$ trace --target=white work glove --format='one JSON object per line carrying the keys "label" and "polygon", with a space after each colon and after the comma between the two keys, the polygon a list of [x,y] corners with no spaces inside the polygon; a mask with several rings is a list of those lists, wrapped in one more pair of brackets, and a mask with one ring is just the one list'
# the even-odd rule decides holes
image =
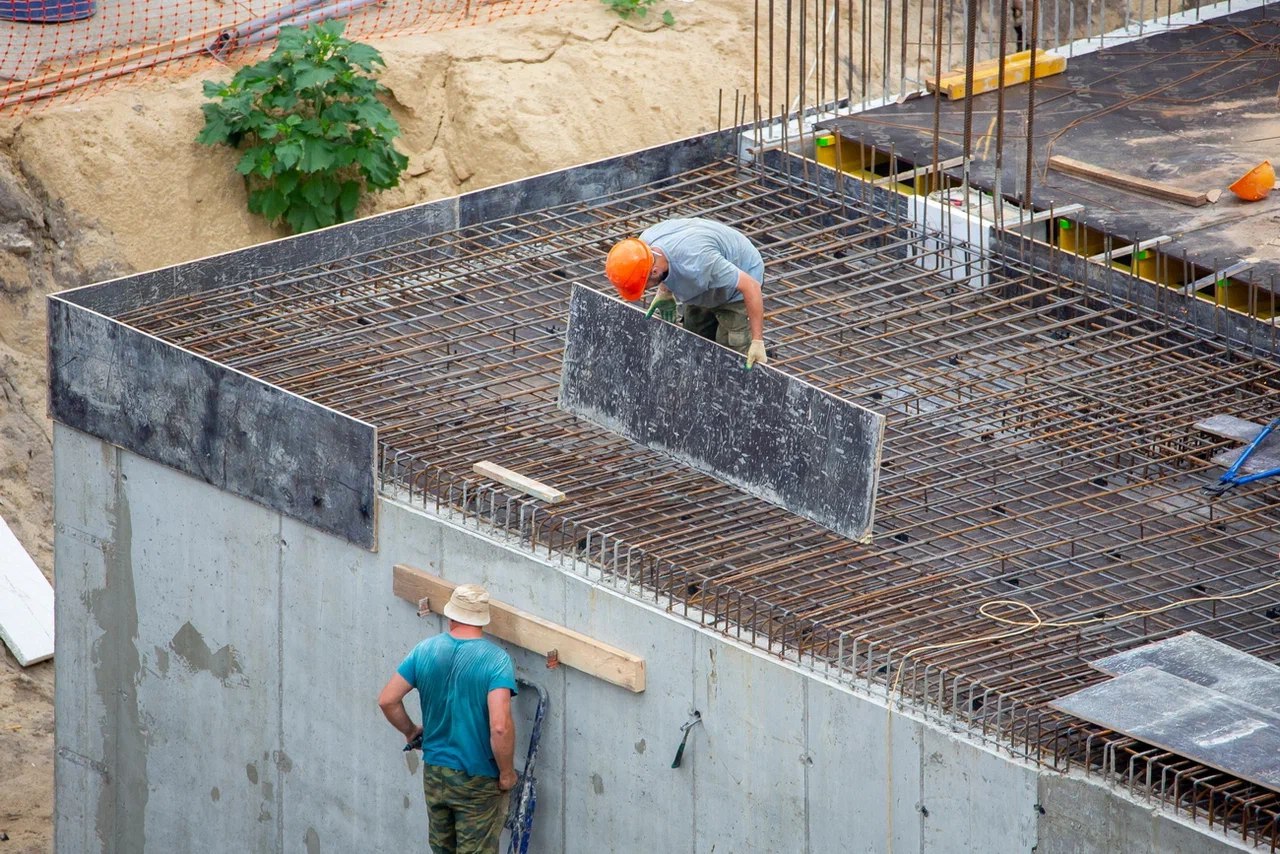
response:
{"label": "white work glove", "polygon": [[754,364],[768,365],[768,360],[765,348],[764,341],[759,339],[752,340],[746,355],[746,368],[750,369]]}

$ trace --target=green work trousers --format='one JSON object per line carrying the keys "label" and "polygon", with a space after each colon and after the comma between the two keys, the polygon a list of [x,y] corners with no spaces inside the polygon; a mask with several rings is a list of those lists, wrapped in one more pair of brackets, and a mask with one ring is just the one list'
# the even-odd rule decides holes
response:
{"label": "green work trousers", "polygon": [[429,842],[434,854],[497,854],[509,795],[499,790],[497,778],[468,775],[461,771],[428,764],[424,766],[423,787],[429,814]]}
{"label": "green work trousers", "polygon": [[751,343],[751,331],[744,301],[739,300],[711,308],[688,305],[683,306],[683,325],[685,329],[745,355]]}

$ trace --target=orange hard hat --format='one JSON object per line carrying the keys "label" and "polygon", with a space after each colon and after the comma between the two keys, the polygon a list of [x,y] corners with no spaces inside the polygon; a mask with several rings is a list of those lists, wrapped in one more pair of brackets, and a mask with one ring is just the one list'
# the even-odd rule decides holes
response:
{"label": "orange hard hat", "polygon": [[1243,201],[1257,201],[1266,197],[1273,188],[1275,180],[1275,171],[1268,160],[1264,160],[1231,185],[1229,189]]}
{"label": "orange hard hat", "polygon": [[615,244],[608,254],[605,264],[606,275],[623,299],[630,301],[638,300],[642,297],[654,264],[654,254],[645,242],[636,238],[627,238]]}

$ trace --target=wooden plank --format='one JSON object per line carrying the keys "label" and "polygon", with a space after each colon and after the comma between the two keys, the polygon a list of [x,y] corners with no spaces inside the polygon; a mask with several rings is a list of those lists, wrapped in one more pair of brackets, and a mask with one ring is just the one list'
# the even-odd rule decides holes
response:
{"label": "wooden plank", "polygon": [[1050,168],[1107,185],[1118,187],[1142,194],[1195,207],[1201,206],[1208,203],[1208,193],[1181,189],[1173,186],[1113,171],[1060,155],[1054,155],[1049,158]]}
{"label": "wooden plank", "polygon": [[[541,655],[556,651],[560,663],[636,693],[644,692],[646,685],[645,659],[496,600],[490,600],[491,623],[484,628],[488,634]],[[393,593],[416,606],[425,598],[431,611],[440,615],[458,583],[447,580],[406,565],[395,565],[393,571]]]}
{"label": "wooden plank", "polygon": [[[954,100],[965,97],[967,93],[965,87],[967,74],[963,68],[935,77],[926,79],[926,87],[929,91],[938,92],[949,99]],[[1005,61],[1004,84],[1005,88],[1027,82],[1032,77],[1030,64],[1032,51],[1028,50],[1006,56]],[[997,89],[1000,82],[1000,60],[996,58],[975,64],[973,68],[973,89],[972,94],[976,95]],[[1062,55],[1040,51],[1036,59],[1035,78],[1039,79],[1062,73],[1067,68],[1067,58]]]}
{"label": "wooden plank", "polygon": [[[1264,425],[1222,413],[1196,423],[1195,428],[1203,432],[1248,444],[1264,429]],[[1264,440],[1241,468],[1241,474],[1251,474],[1280,467],[1280,428]],[[1211,460],[1215,465],[1230,468],[1245,450],[1241,447],[1218,452]]]}
{"label": "wooden plank", "polygon": [[1075,716],[1276,791],[1280,791],[1280,716],[1162,671],[1154,667],[1142,667],[1121,676],[1053,701],[1049,705]]}
{"label": "wooden plank", "polygon": [[0,518],[0,636],[21,665],[25,667],[50,658],[54,655],[54,594],[51,586],[4,520]]}
{"label": "wooden plank", "polygon": [[557,503],[564,500],[567,495],[563,492],[489,461],[479,461],[472,466],[474,472],[490,479],[514,488],[548,503]]}
{"label": "wooden plank", "polygon": [[1152,666],[1162,671],[1274,713],[1280,713],[1280,667],[1192,630],[1170,638],[1115,654],[1091,663],[1094,668],[1111,675],[1120,676],[1146,666]]}

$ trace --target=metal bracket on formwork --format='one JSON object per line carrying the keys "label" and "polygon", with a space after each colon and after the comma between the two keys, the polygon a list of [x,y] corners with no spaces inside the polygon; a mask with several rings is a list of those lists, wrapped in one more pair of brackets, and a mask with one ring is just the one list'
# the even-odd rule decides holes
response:
{"label": "metal bracket on formwork", "polygon": [[1166,234],[1155,237],[1125,246],[1109,249],[1091,256],[1087,260],[1093,262],[1106,264],[1111,261],[1126,257],[1132,254],[1142,252],[1171,241],[1171,237]]}
{"label": "metal bracket on formwork", "polygon": [[426,596],[418,600],[417,607],[417,617],[425,617],[430,615],[431,613],[429,606],[429,600]]}
{"label": "metal bracket on formwork", "polygon": [[1255,263],[1253,259],[1242,260],[1186,284],[1179,290],[1182,294],[1189,295],[1202,288],[1216,283],[1225,285],[1226,281],[1229,277],[1243,272],[1253,267]]}
{"label": "metal bracket on formwork", "polygon": [[1071,204],[1046,210],[1033,212],[1016,223],[1005,223],[1004,230],[1012,232],[1043,221],[1059,217],[1065,217],[1082,212],[1085,208],[1082,204]]}
{"label": "metal bracket on formwork", "polygon": [[553,670],[558,668],[560,663],[558,649],[551,649],[546,654],[546,669]]}

